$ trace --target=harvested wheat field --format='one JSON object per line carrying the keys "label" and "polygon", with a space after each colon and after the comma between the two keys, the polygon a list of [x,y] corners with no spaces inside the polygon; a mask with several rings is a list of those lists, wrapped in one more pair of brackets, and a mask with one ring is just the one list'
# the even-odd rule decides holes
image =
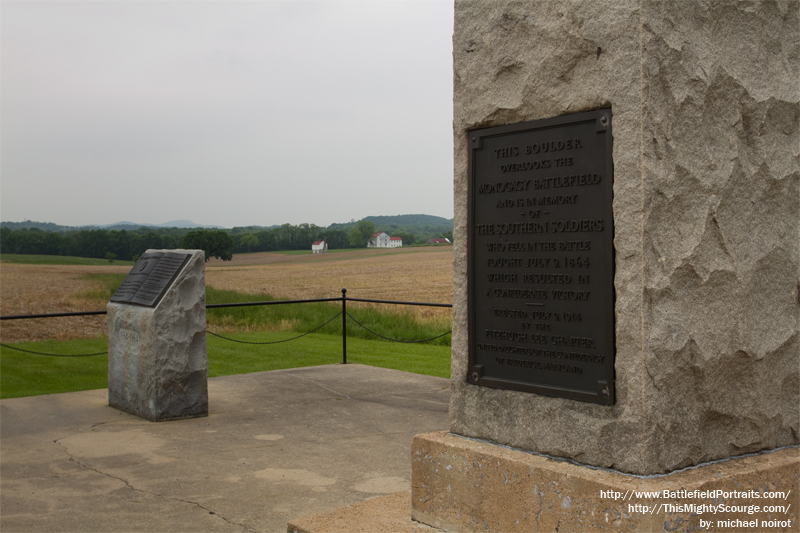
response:
{"label": "harvested wheat field", "polygon": [[[452,302],[452,248],[419,248],[412,251],[394,251],[372,250],[310,255],[280,255],[276,253],[246,254],[238,267],[235,256],[232,262],[212,261],[207,262],[206,283],[218,289],[250,293],[266,293],[281,298],[294,299],[341,296],[341,288],[347,288],[347,297],[446,303]],[[256,264],[245,263],[256,260]]]}
{"label": "harvested wheat field", "polygon": [[[212,259],[206,265],[206,283],[214,288],[253,294],[264,293],[278,298],[299,299],[341,296],[341,288],[347,288],[347,297],[443,303],[452,303],[452,247],[442,248],[431,247],[400,250],[366,250],[298,255],[273,252],[235,255],[233,261],[227,262]],[[4,263],[0,267],[0,312],[4,315],[103,310],[105,302],[92,295],[103,283],[86,277],[93,274],[112,273],[127,273],[131,267],[123,266],[32,265]],[[0,335],[4,343],[29,340],[82,338],[102,336],[106,333],[106,316],[2,321]],[[450,309],[411,307],[404,310],[412,310],[423,317],[449,315]]]}
{"label": "harvested wheat field", "polygon": [[[274,253],[241,255],[241,267],[236,264],[237,257],[231,262],[209,261],[206,273],[206,283],[215,288],[253,294],[264,293],[280,298],[300,299],[340,297],[342,288],[347,288],[347,297],[441,303],[452,303],[452,248],[413,248],[409,250],[364,250],[312,255],[281,255]],[[447,309],[413,307],[406,310],[413,310],[422,316],[449,314]],[[246,264],[254,260],[261,264]],[[259,259],[251,256],[268,256]]]}
{"label": "harvested wheat field", "polygon": [[[0,314],[5,315],[36,314],[104,310],[105,306],[97,297],[96,293],[104,284],[87,276],[94,274],[128,273],[130,266],[35,265],[3,263],[0,267]],[[0,325],[0,336],[3,342],[13,342],[26,340],[88,338],[106,335],[106,316],[101,316],[14,320],[3,321]]]}

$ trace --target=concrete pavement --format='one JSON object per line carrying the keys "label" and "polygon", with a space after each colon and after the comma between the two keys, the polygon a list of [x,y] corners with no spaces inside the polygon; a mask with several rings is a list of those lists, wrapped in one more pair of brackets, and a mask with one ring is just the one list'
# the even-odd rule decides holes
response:
{"label": "concrete pavement", "polygon": [[108,407],[106,389],[0,401],[0,530],[4,532],[138,531],[283,532],[291,519],[332,510],[371,498],[410,489],[410,448],[413,435],[448,428],[449,380],[360,365],[323,366],[213,378],[209,380],[210,414],[208,418],[152,423]]}

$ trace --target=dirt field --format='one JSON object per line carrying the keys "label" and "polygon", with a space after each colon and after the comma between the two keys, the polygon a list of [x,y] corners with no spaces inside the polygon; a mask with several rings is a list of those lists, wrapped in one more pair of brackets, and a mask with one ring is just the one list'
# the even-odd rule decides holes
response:
{"label": "dirt field", "polygon": [[[347,288],[348,297],[446,303],[452,302],[452,247],[413,248],[401,250],[367,250],[311,255],[264,253],[236,255],[230,263],[211,259],[206,266],[206,283],[214,288],[249,293],[264,293],[281,298],[298,299],[341,296],[341,288]],[[6,315],[101,310],[106,306],[91,294],[98,286],[97,282],[85,277],[90,274],[119,272],[126,273],[130,266],[78,266],[32,265],[3,263],[0,267],[0,313]],[[0,338],[5,342],[51,338],[64,339],[103,336],[106,331],[105,316],[94,317],[10,320],[0,322]],[[450,311],[434,308],[414,308],[423,316],[441,315]]]}

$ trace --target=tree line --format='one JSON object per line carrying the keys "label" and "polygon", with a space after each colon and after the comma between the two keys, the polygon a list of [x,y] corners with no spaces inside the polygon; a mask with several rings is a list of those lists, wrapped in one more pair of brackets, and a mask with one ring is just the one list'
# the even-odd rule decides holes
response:
{"label": "tree line", "polygon": [[[207,259],[214,256],[228,261],[234,253],[293,250],[308,250],[314,241],[325,240],[328,244],[329,249],[364,248],[371,235],[377,231],[374,222],[362,219],[347,229],[322,228],[312,224],[301,224],[296,226],[288,224],[273,228],[234,228],[230,230],[187,229],[181,228],[140,228],[136,230],[118,230],[98,229],[54,232],[34,228],[13,230],[7,227],[0,228],[0,253],[75,256],[79,257],[133,260],[148,249],[172,249],[181,248],[205,250]],[[401,236],[405,245],[416,243],[415,234],[408,232],[388,232],[391,236]]]}

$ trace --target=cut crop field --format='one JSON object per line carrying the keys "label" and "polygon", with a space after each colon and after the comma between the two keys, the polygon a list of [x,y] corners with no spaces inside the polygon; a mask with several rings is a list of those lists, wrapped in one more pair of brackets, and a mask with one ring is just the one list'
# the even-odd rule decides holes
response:
{"label": "cut crop field", "polygon": [[206,283],[215,288],[252,294],[267,293],[279,298],[294,299],[341,296],[341,288],[347,288],[347,297],[443,303],[452,303],[452,247],[442,248],[431,247],[394,250],[362,250],[325,254],[283,255],[272,252],[255,254],[243,254],[238,265],[236,255],[231,262],[209,261],[206,271]]}
{"label": "cut crop field", "polygon": [[[452,246],[382,250],[378,249],[343,251],[324,254],[282,254],[278,252],[238,254],[229,263],[211,259],[206,265],[206,283],[213,288],[251,294],[265,293],[278,298],[297,299],[341,296],[341,288],[347,288],[347,297],[444,303],[452,303]],[[130,266],[116,266],[25,264],[3,262],[0,266],[0,311],[3,315],[103,310],[110,296],[103,274],[119,275],[129,272]],[[5,342],[102,337],[106,332],[106,316],[2,321],[0,325],[0,338]],[[411,308],[422,317],[440,317],[450,313],[449,309]]]}
{"label": "cut crop field", "polygon": [[[131,266],[50,265],[9,263],[3,262],[0,266],[0,314],[5,315],[36,314],[104,310],[109,296],[105,290],[102,275],[128,272]],[[62,340],[105,336],[107,327],[105,316],[9,320],[0,322],[0,338],[5,342],[29,341],[48,339]]]}

